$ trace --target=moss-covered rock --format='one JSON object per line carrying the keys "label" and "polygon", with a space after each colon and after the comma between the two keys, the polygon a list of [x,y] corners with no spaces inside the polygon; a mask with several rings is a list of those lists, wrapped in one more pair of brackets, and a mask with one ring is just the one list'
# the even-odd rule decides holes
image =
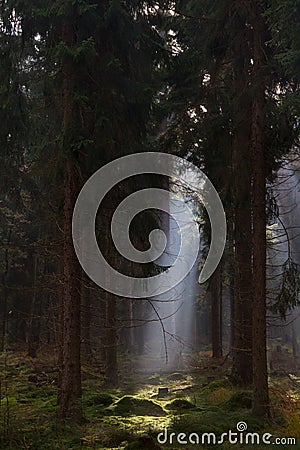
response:
{"label": "moss-covered rock", "polygon": [[225,405],[228,409],[233,410],[237,409],[244,408],[250,409],[252,406],[252,391],[244,390],[243,391],[239,391],[234,393],[225,404]]}
{"label": "moss-covered rock", "polygon": [[105,393],[96,393],[96,394],[92,396],[87,399],[86,404],[88,406],[92,406],[97,405],[106,407],[111,405],[115,400],[115,399],[111,394]]}
{"label": "moss-covered rock", "polygon": [[186,410],[195,408],[195,405],[188,401],[189,400],[181,399],[175,399],[169,403],[165,406],[166,409],[171,410]]}
{"label": "moss-covered rock", "polygon": [[224,379],[222,380],[218,380],[210,382],[209,384],[205,386],[204,391],[206,391],[210,392],[216,390],[220,388],[226,387],[230,387],[231,385],[230,381],[228,379]]}
{"label": "moss-covered rock", "polygon": [[151,400],[138,398],[133,396],[124,396],[119,400],[111,407],[113,411],[117,414],[124,415],[132,414],[137,415],[162,416],[166,414],[162,407],[156,403]]}

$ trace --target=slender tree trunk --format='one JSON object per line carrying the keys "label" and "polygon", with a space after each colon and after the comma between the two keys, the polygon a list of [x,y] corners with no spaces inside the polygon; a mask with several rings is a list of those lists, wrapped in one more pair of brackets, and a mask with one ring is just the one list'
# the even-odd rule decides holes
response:
{"label": "slender tree trunk", "polygon": [[[133,341],[137,348],[137,354],[141,356],[145,354],[145,336],[147,327],[147,323],[144,323],[142,326],[141,323],[134,323],[134,321],[133,320],[133,325],[137,325],[132,329],[133,333]],[[145,313],[147,306],[146,302],[140,299],[135,301],[133,300],[131,301],[134,313],[133,315],[138,318],[143,319],[145,315]]]}
{"label": "slender tree trunk", "polygon": [[[71,155],[71,147],[66,157],[65,164],[64,197],[64,235],[63,262],[64,266],[62,311],[61,312],[63,318],[62,329],[62,363],[61,367],[58,399],[59,403],[59,414],[60,418],[78,420],[82,419],[82,411],[80,402],[81,396],[80,342],[80,316],[81,296],[80,289],[81,285],[80,280],[81,270],[75,252],[72,239],[72,219],[74,206],[80,187],[80,180],[75,155]],[[63,131],[65,138],[65,146],[72,142],[73,114],[73,69],[68,62],[63,65],[64,84],[63,87]],[[71,21],[65,21],[63,28],[63,42],[71,48],[75,42],[75,32]]]}
{"label": "slender tree trunk", "polygon": [[215,271],[211,278],[210,282],[211,288],[211,314],[212,336],[212,358],[222,358],[222,284],[221,277],[222,279],[221,262],[218,267]]}
{"label": "slender tree trunk", "polygon": [[106,318],[107,320],[106,325],[107,331],[106,354],[106,363],[105,372],[106,384],[111,387],[116,387],[118,384],[118,373],[117,350],[118,339],[117,330],[116,307],[116,297],[107,291],[106,296]]}
{"label": "slender tree trunk", "polygon": [[28,331],[28,356],[33,357],[31,358],[36,358],[37,354],[37,350],[39,342],[38,325],[38,318],[36,317],[38,314],[37,300],[36,285],[37,281],[38,261],[38,255],[34,254],[29,256],[33,259],[33,287],[34,289],[30,309],[30,313]]}
{"label": "slender tree trunk", "polygon": [[265,41],[264,37],[265,35],[263,19],[260,13],[260,8],[258,4],[257,15],[254,26],[254,92],[252,118],[252,147],[253,169],[252,198],[253,196],[253,386],[254,390],[253,401],[253,413],[257,416],[269,416],[269,401],[267,371],[266,326],[266,173],[265,160],[266,160],[265,149],[265,78],[263,72],[266,62],[264,49]]}
{"label": "slender tree trunk", "polygon": [[[105,382],[107,386],[112,387],[118,386],[119,379],[118,376],[118,335],[117,312],[117,301],[118,297],[108,291],[103,291],[103,296],[105,307],[105,332],[103,335],[103,342],[105,361],[104,360],[105,365],[104,369],[105,375]],[[114,267],[118,270],[120,270],[120,263],[113,250],[110,233],[110,226],[115,206],[116,198],[112,196],[110,192],[102,203],[101,215],[98,224],[101,235],[99,232],[99,240],[102,245],[101,248],[106,260],[111,262]],[[109,273],[104,275],[108,277]]]}
{"label": "slender tree trunk", "polygon": [[82,343],[81,347],[82,353],[86,361],[90,361],[92,357],[91,336],[91,294],[89,288],[85,288],[82,297],[82,325],[81,329],[82,339]]}
{"label": "slender tree trunk", "polygon": [[11,241],[12,230],[10,229],[8,232],[7,242],[6,244],[7,246],[4,253],[5,268],[2,276],[2,280],[3,288],[2,287],[3,295],[3,300],[1,310],[2,322],[1,331],[0,352],[3,352],[5,349],[6,340],[7,324],[7,319],[8,299],[7,278],[9,270],[9,248]]}
{"label": "slender tree trunk", "polygon": [[133,334],[132,311],[132,300],[127,298],[125,298],[122,302],[122,326],[121,330],[122,350],[126,353],[130,353],[132,349],[133,343],[132,334]]}

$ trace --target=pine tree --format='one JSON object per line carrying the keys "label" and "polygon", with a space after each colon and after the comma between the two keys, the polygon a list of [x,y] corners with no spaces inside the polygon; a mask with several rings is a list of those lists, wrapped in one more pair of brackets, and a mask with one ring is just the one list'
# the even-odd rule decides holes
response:
{"label": "pine tree", "polygon": [[21,192],[24,188],[26,176],[21,169],[24,163],[26,147],[30,138],[28,131],[28,103],[26,93],[28,86],[27,74],[24,69],[24,61],[22,53],[22,41],[18,21],[9,5],[4,3],[0,10],[0,54],[1,58],[0,79],[0,143],[1,147],[0,158],[1,175],[0,180],[0,190],[1,194],[0,209],[1,239],[1,253],[0,257],[1,277],[1,287],[3,298],[0,308],[1,327],[0,350],[4,351],[6,340],[8,311],[12,304],[12,296],[8,289],[8,285],[14,275],[12,267],[16,261],[22,264],[22,252],[11,250],[13,243],[20,242],[22,222],[26,219],[26,214]]}
{"label": "pine tree", "polygon": [[252,293],[251,246],[251,163],[249,155],[250,143],[250,133],[249,114],[251,114],[251,100],[249,92],[249,72],[251,52],[250,32],[246,25],[247,8],[223,2],[199,2],[191,1],[186,4],[177,1],[177,8],[179,15],[177,26],[179,30],[177,38],[182,50],[174,60],[175,71],[170,80],[172,88],[170,96],[174,106],[173,129],[171,122],[170,135],[177,134],[176,144],[182,148],[183,154],[190,154],[194,162],[201,165],[220,193],[227,213],[228,220],[234,222],[234,295],[232,323],[234,337],[232,346],[233,360],[232,379],[236,384],[249,385],[252,378],[251,297]]}
{"label": "pine tree", "polygon": [[[141,149],[151,111],[153,97],[158,87],[156,79],[157,65],[161,52],[161,39],[151,22],[155,15],[153,10],[147,9],[142,1],[135,2],[107,1],[92,3],[83,0],[78,2],[67,0],[63,2],[17,2],[16,11],[28,52],[41,72],[45,108],[41,115],[48,125],[48,143],[43,146],[42,133],[37,145],[40,159],[45,148],[52,158],[52,169],[56,175],[56,182],[63,186],[59,195],[57,218],[61,228],[63,245],[58,265],[61,269],[60,310],[61,333],[59,396],[59,414],[61,418],[81,419],[80,398],[81,394],[80,371],[80,331],[81,273],[73,247],[71,231],[72,212],[77,195],[86,178],[97,169],[112,159]],[[117,299],[109,294],[107,316],[112,346],[107,351],[107,379],[112,379],[111,374],[117,375],[116,359],[117,351],[117,309],[112,307]],[[100,230],[100,244],[107,241],[110,226],[102,223],[105,229]],[[114,194],[113,203],[117,203],[118,195]],[[107,214],[102,205],[101,216]]]}
{"label": "pine tree", "polygon": [[[223,2],[177,2],[175,8],[177,15],[171,22],[179,49],[174,57],[174,70],[169,79],[169,97],[173,114],[168,131],[165,135],[167,144],[173,139],[183,155],[188,155],[196,164],[200,164],[221,192],[228,219],[233,221],[234,247],[234,298],[232,310],[233,342],[233,358],[232,379],[236,384],[251,385],[254,370],[255,391],[260,391],[262,395],[255,394],[255,402],[260,401],[260,406],[254,405],[256,412],[267,412],[267,387],[265,340],[266,334],[265,323],[266,311],[265,272],[266,196],[266,182],[271,180],[281,158],[288,151],[293,141],[293,123],[287,116],[290,112],[276,94],[279,86],[290,86],[278,57],[278,48],[271,46],[272,36],[266,25],[267,6],[260,1],[252,5]],[[256,362],[259,355],[260,370],[257,364],[253,367],[252,345],[256,346]],[[229,167],[231,171],[226,173],[227,179],[222,179],[221,168]],[[263,22],[264,32],[257,30],[257,21]],[[258,50],[258,38],[263,50]],[[251,305],[254,300],[258,310]],[[262,51],[268,56],[263,59]]]}
{"label": "pine tree", "polygon": [[253,33],[253,58],[254,62],[253,73],[253,85],[252,136],[252,153],[253,175],[252,193],[253,207],[253,385],[254,389],[253,402],[253,413],[258,416],[269,416],[269,402],[267,368],[266,329],[266,218],[266,155],[265,151],[266,145],[266,104],[265,97],[266,83],[264,75],[264,69],[267,63],[264,48],[266,41],[266,27],[262,15],[263,11],[259,2],[257,2],[254,18]]}

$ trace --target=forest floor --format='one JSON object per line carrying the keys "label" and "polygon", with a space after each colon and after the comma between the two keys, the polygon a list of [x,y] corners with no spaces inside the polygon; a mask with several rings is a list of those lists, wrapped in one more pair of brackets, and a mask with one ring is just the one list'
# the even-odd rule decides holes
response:
{"label": "forest floor", "polygon": [[[97,450],[112,449],[136,450],[175,449],[204,449],[209,448],[234,449],[238,450],[247,448],[258,449],[269,448],[265,444],[254,445],[242,443],[233,444],[224,439],[223,443],[213,444],[213,438],[206,435],[204,444],[195,445],[196,441],[195,432],[202,440],[204,433],[215,433],[218,442],[221,435],[229,430],[236,432],[238,423],[244,422],[248,429],[244,433],[244,440],[247,432],[257,433],[261,436],[265,433],[272,433],[272,444],[275,438],[298,438],[296,445],[289,445],[283,440],[275,448],[300,448],[300,374],[277,373],[270,380],[270,392],[272,403],[271,419],[262,421],[251,415],[251,391],[239,390],[232,386],[228,378],[228,368],[227,363],[220,364],[201,354],[197,362],[188,372],[183,370],[171,373],[161,371],[156,373],[140,370],[123,371],[120,388],[110,390],[104,387],[103,376],[95,365],[82,365],[83,389],[82,405],[86,419],[85,423],[78,425],[70,423],[62,424],[56,420],[57,373],[54,362],[49,355],[34,359],[28,358],[24,352],[10,352],[0,354],[0,393],[1,399],[0,422],[0,450],[46,450],[93,449]],[[185,432],[186,436],[180,435],[179,440],[191,439],[192,443],[178,444],[178,435]],[[158,388],[168,388],[168,394],[159,397]],[[158,447],[157,438],[159,433],[163,433],[160,437],[161,442]],[[170,438],[171,432],[176,434]],[[167,440],[165,433],[167,428]]]}

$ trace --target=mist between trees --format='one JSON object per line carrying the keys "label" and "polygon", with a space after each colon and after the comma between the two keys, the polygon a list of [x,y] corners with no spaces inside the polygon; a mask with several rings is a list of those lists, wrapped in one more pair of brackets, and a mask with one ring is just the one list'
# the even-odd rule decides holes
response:
{"label": "mist between trees", "polygon": [[[190,376],[213,364],[226,378],[234,390],[250,390],[252,414],[258,418],[272,418],[274,405],[269,393],[279,375],[296,384],[299,377],[299,264],[300,260],[299,151],[299,28],[300,1],[288,0],[238,2],[194,0],[169,2],[165,1],[29,1],[14,2],[7,0],[0,5],[0,132],[1,152],[0,224],[1,324],[0,347],[4,360],[21,352],[34,366],[47,355],[55,356],[53,370],[58,402],[57,415],[61,422],[69,419],[81,423],[86,414],[82,394],[88,376],[82,366],[101,377],[100,390],[121,388],[128,376],[163,374],[177,372]],[[149,209],[135,218],[130,227],[131,242],[142,252],[149,248],[148,234],[155,228],[162,228],[168,236],[167,249],[160,263],[141,264],[130,262],[118,254],[111,239],[110,225],[115,208],[130,194],[144,188],[160,188],[174,192],[190,205],[200,230],[201,242],[198,260],[186,279],[162,297],[139,299],[120,298],[99,288],[83,272],[75,254],[72,238],[72,214],[77,197],[84,184],[94,172],[112,160],[128,154],[151,151],[166,152],[190,160],[209,177],[219,194],[226,212],[228,232],[226,248],[221,262],[209,281],[200,286],[197,281],[210,244],[210,225],[205,208],[183,183],[153,174],[133,177],[117,185],[99,206],[95,227],[99,248],[116,270],[134,277],[150,277],[169,268],[179,251],[178,228],[167,213]],[[8,396],[2,376],[1,394],[5,403]]]}

